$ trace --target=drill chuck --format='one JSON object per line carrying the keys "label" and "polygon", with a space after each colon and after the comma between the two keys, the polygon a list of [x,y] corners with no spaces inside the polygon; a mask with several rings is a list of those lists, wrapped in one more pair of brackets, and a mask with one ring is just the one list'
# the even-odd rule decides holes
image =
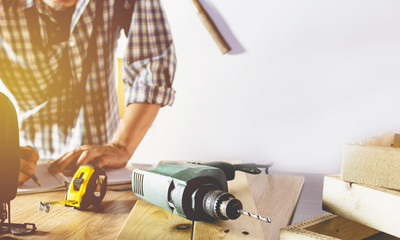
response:
{"label": "drill chuck", "polygon": [[227,192],[219,190],[210,190],[205,196],[203,202],[203,209],[207,215],[211,217],[216,219],[227,220],[231,219],[232,220],[236,219],[242,214],[254,218],[270,223],[271,223],[271,219],[260,216],[260,215],[245,211],[242,208],[242,203],[231,194]]}
{"label": "drill chuck", "polygon": [[242,210],[242,203],[231,194],[227,192],[219,190],[210,190],[205,196],[203,202],[203,208],[206,213],[212,218],[225,220],[232,219],[237,219],[241,215],[240,210]]}

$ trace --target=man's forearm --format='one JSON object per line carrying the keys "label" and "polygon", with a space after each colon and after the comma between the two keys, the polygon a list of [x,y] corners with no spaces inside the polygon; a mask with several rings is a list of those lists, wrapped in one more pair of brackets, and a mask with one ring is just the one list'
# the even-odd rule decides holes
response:
{"label": "man's forearm", "polygon": [[134,153],[136,149],[152,124],[160,109],[160,105],[156,104],[137,103],[133,103],[126,106],[126,111],[123,117],[120,121],[117,131],[112,140],[112,144],[118,145],[118,147],[124,148],[130,156]]}

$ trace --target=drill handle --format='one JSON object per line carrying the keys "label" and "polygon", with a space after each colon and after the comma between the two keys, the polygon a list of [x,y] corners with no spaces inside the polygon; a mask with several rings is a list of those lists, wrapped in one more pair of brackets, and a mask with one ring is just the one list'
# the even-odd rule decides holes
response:
{"label": "drill handle", "polygon": [[203,165],[209,166],[216,167],[220,169],[224,172],[227,179],[228,180],[233,180],[235,177],[235,171],[241,171],[247,173],[254,174],[258,174],[262,172],[259,168],[265,168],[265,173],[268,174],[268,168],[273,164],[262,165],[253,163],[237,164],[231,164],[226,162],[222,162],[216,161],[218,162],[212,162],[200,163]]}
{"label": "drill handle", "polygon": [[258,168],[265,168],[265,173],[268,174],[268,169],[273,165],[271,164],[264,165],[252,163],[248,163],[246,164],[237,164],[233,165],[236,171],[240,171],[252,174],[260,174],[261,172],[262,171]]}

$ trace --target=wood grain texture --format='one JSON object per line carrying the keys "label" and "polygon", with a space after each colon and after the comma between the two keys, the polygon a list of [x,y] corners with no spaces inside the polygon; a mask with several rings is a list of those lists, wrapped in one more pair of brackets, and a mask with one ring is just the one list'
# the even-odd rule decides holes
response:
{"label": "wood grain texture", "polygon": [[362,144],[349,144],[344,146],[343,155],[341,178],[345,181],[395,189],[400,189],[400,178],[397,176],[400,171],[400,149],[394,147],[398,141],[398,134],[390,134],[382,137],[362,141]]}
{"label": "wood grain texture", "polygon": [[400,148],[400,134],[394,134],[394,138],[393,145],[392,147],[396,148]]}
{"label": "wood grain texture", "polygon": [[398,218],[400,215],[400,192],[398,191],[352,183],[347,182],[340,180],[339,176],[327,176],[324,178],[323,201],[323,209],[327,211],[381,231],[395,236],[400,238],[400,231]]}
{"label": "wood grain texture", "polygon": [[382,233],[375,229],[365,226],[342,217],[340,217],[329,213],[313,218],[309,219],[281,229],[280,234],[280,240],[294,240],[292,239],[300,240],[341,240],[339,239],[348,240],[355,240],[370,239],[368,240],[399,239],[392,236]]}
{"label": "wood grain texture", "polygon": [[395,135],[397,135],[398,134],[391,133],[387,133],[383,134],[363,139],[356,145],[368,145],[384,147],[389,147],[393,146]]}
{"label": "wood grain texture", "polygon": [[288,225],[289,225],[293,215],[304,183],[304,177],[298,176],[272,175],[251,175],[247,175],[250,188],[259,214],[266,217],[270,217],[272,220],[272,224],[262,224],[265,236],[266,239],[273,240],[279,239],[279,229]]}
{"label": "wood grain texture", "polygon": [[[248,239],[265,239],[262,226],[261,224],[267,224],[256,219],[245,216],[240,216],[238,219],[225,221],[220,220],[215,223],[209,223],[198,221],[194,222],[193,239],[196,240],[210,240],[229,239],[233,240]],[[234,180],[228,182],[228,186],[229,192],[242,202],[244,210],[255,213],[258,213],[245,174],[241,172],[237,172]]]}
{"label": "wood grain texture", "polygon": [[147,202],[141,199],[139,199],[136,203],[124,225],[122,230],[117,239],[121,240],[126,239],[141,239],[145,240],[160,239],[168,239],[175,240],[184,239],[190,239],[192,235],[193,222],[183,218]]}
{"label": "wood grain texture", "polygon": [[[116,239],[124,221],[129,214],[137,199],[131,191],[119,192],[108,191],[105,196],[101,205],[99,208],[91,208],[87,211],[81,211],[62,205],[52,205],[49,214],[38,210],[39,201],[56,201],[64,199],[66,191],[55,192],[21,195],[16,197],[11,203],[11,220],[15,223],[35,223],[37,228],[34,234],[21,237],[21,239]],[[11,236],[17,239],[20,238],[9,234],[0,236]],[[121,187],[121,185],[111,187],[114,188]]]}

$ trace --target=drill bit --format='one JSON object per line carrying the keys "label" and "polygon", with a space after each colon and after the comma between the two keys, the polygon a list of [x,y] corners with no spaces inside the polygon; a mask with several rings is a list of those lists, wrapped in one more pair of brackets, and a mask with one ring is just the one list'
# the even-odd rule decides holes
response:
{"label": "drill bit", "polygon": [[258,219],[266,222],[271,223],[271,219],[269,218],[264,217],[257,214],[256,214],[249,212],[245,211],[241,209],[242,210],[238,210],[238,212],[244,215]]}

